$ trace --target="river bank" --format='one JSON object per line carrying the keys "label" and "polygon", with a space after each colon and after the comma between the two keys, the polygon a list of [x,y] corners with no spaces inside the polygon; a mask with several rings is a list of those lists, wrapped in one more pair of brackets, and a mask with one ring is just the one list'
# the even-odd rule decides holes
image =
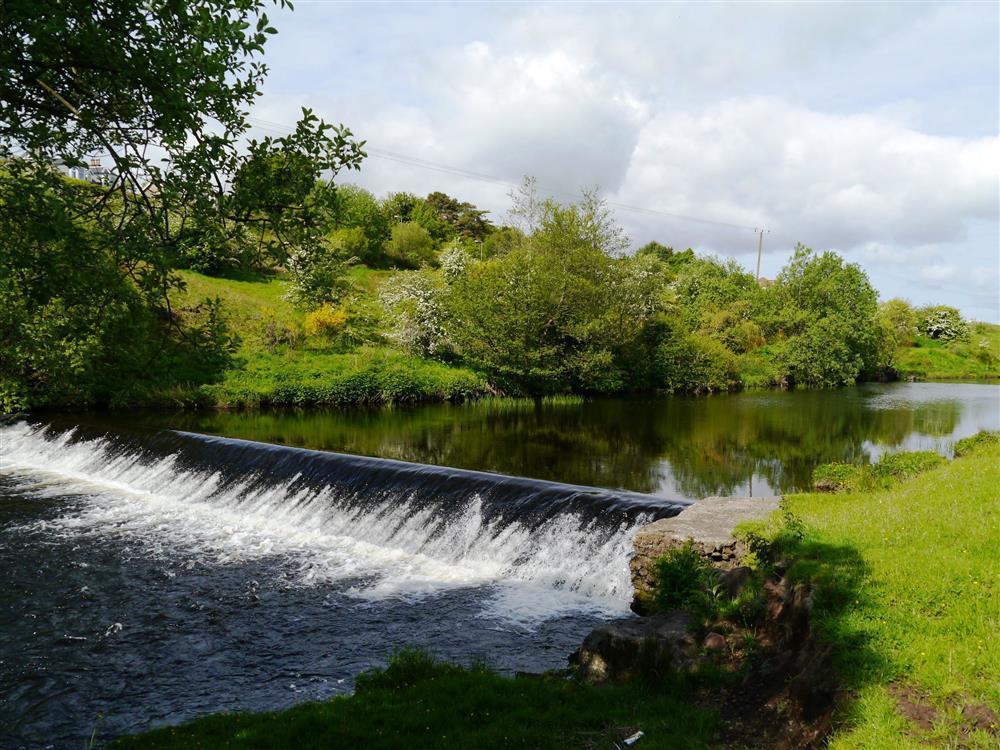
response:
{"label": "river bank", "polygon": [[[429,357],[405,351],[392,337],[379,291],[402,272],[355,266],[349,275],[354,297],[352,315],[333,330],[319,329],[309,321],[309,315],[288,301],[289,281],[280,274],[246,273],[223,279],[186,270],[178,273],[186,286],[173,294],[174,313],[179,320],[198,317],[204,299],[220,299],[226,324],[239,343],[229,363],[209,373],[182,360],[168,362],[103,405],[112,408],[250,409],[264,407],[340,407],[473,401],[501,394],[522,395],[455,357]],[[1000,380],[1000,326],[974,322],[965,338],[946,342],[918,336],[895,350],[890,363],[867,377],[884,380]],[[784,355],[776,344],[727,355],[724,375],[717,371],[718,363],[662,384],[661,393],[715,393],[723,391],[757,391],[784,388],[791,382],[781,362]],[[552,376],[546,386],[549,393],[611,395],[635,391],[635,385],[599,386],[596,381],[589,387]],[[712,359],[705,353],[687,352],[682,359],[693,362]],[[52,404],[59,409],[73,408],[73,401]]]}
{"label": "river bank", "polygon": [[[798,555],[787,575],[816,584],[818,597],[812,611],[821,636],[832,648],[833,660],[847,697],[837,714],[831,748],[915,748],[931,744],[983,748],[995,746],[1000,670],[993,634],[1000,609],[998,536],[1000,448],[995,442],[970,447],[967,454],[890,489],[866,493],[797,495],[786,498],[786,509],[801,520],[804,530]],[[363,742],[367,747],[564,747],[568,737],[581,746],[607,747],[642,729],[641,748],[719,747],[720,723],[700,700],[697,708],[684,704],[691,685],[640,682],[622,686],[590,686],[562,678],[502,678],[487,670],[443,666],[412,654],[361,681],[355,695],[298,707],[288,712],[213,717],[112,743],[113,748],[249,747],[322,747]]]}

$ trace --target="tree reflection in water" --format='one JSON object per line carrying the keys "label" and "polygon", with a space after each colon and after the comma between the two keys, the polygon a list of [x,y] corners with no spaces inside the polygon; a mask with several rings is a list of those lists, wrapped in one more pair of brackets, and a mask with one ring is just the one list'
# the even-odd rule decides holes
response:
{"label": "tree reflection in water", "polygon": [[141,415],[140,423],[318,449],[506,473],[580,484],[621,488],[673,497],[697,498],[714,494],[746,494],[764,494],[808,488],[814,466],[831,461],[869,462],[884,450],[922,448],[948,452],[953,441],[983,428],[1000,429],[1000,385],[927,383],[875,385],[832,391],[761,392],[701,397],[602,399],[573,404],[538,404],[514,401],[364,410],[295,410]]}

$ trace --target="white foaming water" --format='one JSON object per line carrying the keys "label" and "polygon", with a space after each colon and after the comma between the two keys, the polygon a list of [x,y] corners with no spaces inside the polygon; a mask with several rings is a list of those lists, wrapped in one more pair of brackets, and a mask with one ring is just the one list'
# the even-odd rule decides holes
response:
{"label": "white foaming water", "polygon": [[632,592],[627,563],[633,533],[641,520],[611,530],[584,523],[570,512],[554,516],[535,529],[518,522],[502,523],[484,517],[481,498],[473,495],[459,513],[444,514],[439,507],[407,497],[371,497],[361,506],[330,485],[314,488],[292,480],[268,485],[251,476],[226,484],[218,472],[182,469],[174,456],[158,459],[122,451],[104,439],[74,441],[71,431],[51,438],[43,429],[21,423],[0,429],[0,472],[14,479],[21,492],[37,497],[74,495],[82,501],[44,526],[49,533],[115,535],[138,541],[145,554],[167,556],[178,550],[225,565],[272,557],[295,566],[299,584],[342,581],[360,598],[412,597],[456,587],[491,586],[492,597],[484,614],[525,625],[570,611],[588,610],[611,614],[625,612]]}

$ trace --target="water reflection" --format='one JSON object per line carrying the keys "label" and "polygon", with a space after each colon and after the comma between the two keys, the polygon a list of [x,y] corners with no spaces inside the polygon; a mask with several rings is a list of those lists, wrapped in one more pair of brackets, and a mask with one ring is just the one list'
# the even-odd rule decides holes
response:
{"label": "water reflection", "polygon": [[1000,429],[1000,385],[924,383],[871,385],[835,391],[749,393],[697,398],[683,397],[599,400],[573,405],[535,405],[528,402],[428,406],[373,410],[306,410],[133,415],[128,421],[296,446],[498,472],[588,485],[627,489],[670,497],[698,498],[713,494],[771,494],[806,488],[815,465],[833,460],[870,461],[886,450],[930,449],[949,454],[954,441],[981,429]]}

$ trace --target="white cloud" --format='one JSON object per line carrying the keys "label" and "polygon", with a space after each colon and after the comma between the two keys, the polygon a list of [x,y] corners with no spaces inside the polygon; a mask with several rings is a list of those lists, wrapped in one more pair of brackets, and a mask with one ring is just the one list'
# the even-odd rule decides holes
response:
{"label": "white cloud", "polygon": [[[997,219],[1000,139],[927,136],[883,114],[840,115],[815,112],[772,97],[727,100],[694,112],[663,112],[653,118],[643,130],[617,200],[735,223],[769,226],[785,244],[796,240],[844,250],[876,243],[914,246],[962,239],[968,219]],[[720,233],[702,232],[702,242],[724,242]]]}
{"label": "white cloud", "polygon": [[[444,190],[504,215],[507,186],[396,162],[375,150],[392,151],[516,183],[527,173],[560,196],[594,184],[619,203],[739,225],[766,225],[764,272],[771,275],[796,241],[841,252],[871,269],[876,284],[923,302],[949,295],[954,305],[973,284],[981,290],[962,303],[992,317],[997,288],[968,269],[994,268],[997,260],[1000,145],[998,135],[997,6],[986,4],[733,4],[302,5],[281,24],[267,95],[261,103],[261,118],[294,121],[300,101],[309,103],[330,120],[347,122],[374,150],[358,180],[376,192]],[[637,243],[652,239],[755,261],[753,232],[622,210],[618,215]],[[341,43],[330,43],[333,27],[345,30]]]}

